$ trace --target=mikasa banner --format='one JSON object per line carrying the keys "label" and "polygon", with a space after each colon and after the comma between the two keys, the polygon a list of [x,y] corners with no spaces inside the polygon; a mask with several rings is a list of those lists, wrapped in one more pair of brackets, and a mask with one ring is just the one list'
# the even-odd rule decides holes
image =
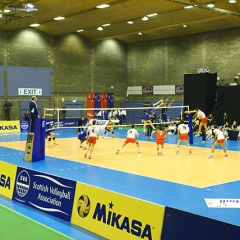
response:
{"label": "mikasa banner", "polygon": [[20,132],[20,122],[18,121],[0,121],[0,133],[6,133],[13,132],[17,133],[15,132]]}

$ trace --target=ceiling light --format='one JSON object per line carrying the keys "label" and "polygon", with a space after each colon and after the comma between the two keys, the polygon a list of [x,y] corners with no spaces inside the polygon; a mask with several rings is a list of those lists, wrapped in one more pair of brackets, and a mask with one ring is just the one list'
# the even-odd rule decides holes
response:
{"label": "ceiling light", "polygon": [[193,7],[192,5],[188,5],[188,6],[183,7],[186,9],[194,8]]}
{"label": "ceiling light", "polygon": [[101,25],[105,27],[110,25],[109,22],[108,24],[105,24]]}
{"label": "ceiling light", "polygon": [[146,16],[145,15],[142,19],[142,21],[146,21],[150,19]]}
{"label": "ceiling light", "polygon": [[236,3],[236,0],[229,0],[229,3]]}
{"label": "ceiling light", "polygon": [[[9,9],[4,9],[4,13],[8,13],[12,10]],[[1,10],[0,12],[2,12]]]}
{"label": "ceiling light", "polygon": [[215,6],[213,3],[209,3],[208,5],[207,3],[207,7],[212,8]]}
{"label": "ceiling light", "polygon": [[110,5],[107,4],[104,4],[96,6],[96,8],[97,8],[101,9],[109,7]]}
{"label": "ceiling light", "polygon": [[129,24],[133,24],[135,22],[131,21],[126,22]]}
{"label": "ceiling light", "polygon": [[141,31],[140,33],[139,31],[138,35],[142,35]]}
{"label": "ceiling light", "polygon": [[29,2],[30,3],[28,3],[25,5],[29,8],[34,8],[34,5],[33,4]]}
{"label": "ceiling light", "polygon": [[184,28],[187,28],[187,25],[183,25]]}
{"label": "ceiling light", "polygon": [[65,19],[65,17],[63,17],[60,16],[55,18],[53,19],[59,21]]}
{"label": "ceiling light", "polygon": [[157,13],[152,13],[154,14],[148,14],[147,17],[152,17],[158,15]]}
{"label": "ceiling light", "polygon": [[102,31],[104,29],[102,27],[98,27],[97,29],[98,31]]}
{"label": "ceiling light", "polygon": [[83,32],[85,30],[81,29],[79,30],[76,31],[78,32]]}
{"label": "ceiling light", "polygon": [[34,23],[35,24],[31,24],[30,27],[36,27],[40,26],[40,24]]}

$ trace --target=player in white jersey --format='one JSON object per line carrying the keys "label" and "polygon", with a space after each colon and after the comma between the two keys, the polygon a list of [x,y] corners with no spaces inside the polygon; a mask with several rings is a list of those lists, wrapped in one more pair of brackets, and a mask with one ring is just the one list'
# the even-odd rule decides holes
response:
{"label": "player in white jersey", "polygon": [[228,157],[228,155],[226,151],[226,149],[224,145],[225,138],[223,133],[220,129],[219,130],[217,126],[214,126],[214,128],[213,132],[215,136],[216,141],[215,142],[212,146],[211,153],[206,157],[209,158],[213,158],[213,154],[216,146],[219,144],[220,144],[225,154],[224,153],[224,157]]}
{"label": "player in white jersey", "polygon": [[191,155],[192,151],[190,145],[188,141],[188,134],[190,130],[187,124],[184,124],[184,120],[180,120],[180,125],[178,127],[178,131],[179,139],[177,143],[177,147],[176,154],[180,153],[179,152],[179,148],[180,144],[183,140],[185,141],[187,146],[188,146],[189,152]]}
{"label": "player in white jersey", "polygon": [[89,151],[90,153],[88,157],[90,160],[91,158],[91,157],[94,147],[96,143],[96,141],[99,137],[99,129],[96,125],[96,120],[93,120],[92,124],[93,125],[89,127],[87,131],[88,148],[85,153],[84,156],[86,158]]}
{"label": "player in white jersey", "polygon": [[135,138],[139,136],[139,134],[137,130],[136,131],[135,126],[136,125],[132,124],[131,129],[130,128],[127,132],[127,137],[123,145],[117,150],[116,154],[118,154],[121,149],[129,143],[136,143],[138,149],[138,153],[141,153],[141,151],[139,147],[139,143]]}
{"label": "player in white jersey", "polygon": [[208,120],[204,112],[203,112],[197,108],[193,109],[195,110],[189,111],[185,111],[185,113],[196,113],[197,118],[201,121],[200,122],[198,132],[196,135],[196,136],[200,136],[200,133],[203,126],[205,129],[205,131],[208,131],[207,124]]}

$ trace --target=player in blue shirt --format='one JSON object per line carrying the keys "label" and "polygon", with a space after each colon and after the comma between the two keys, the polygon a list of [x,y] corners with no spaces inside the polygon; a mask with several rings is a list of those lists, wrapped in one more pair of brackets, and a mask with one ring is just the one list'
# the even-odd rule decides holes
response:
{"label": "player in blue shirt", "polygon": [[[82,148],[82,143],[86,141],[87,140],[87,133],[88,125],[86,125],[86,128],[79,132],[78,137],[78,138],[80,142],[80,148]],[[86,151],[87,147],[88,142],[86,142],[86,146],[84,148]]]}
{"label": "player in blue shirt", "polygon": [[154,112],[155,109],[162,106],[163,105],[163,101],[162,99],[157,102],[153,104],[150,104],[150,106],[146,111],[143,116],[143,124],[144,122],[143,130],[143,134],[146,135],[146,125],[149,124],[154,130],[155,128],[151,120],[151,117]]}

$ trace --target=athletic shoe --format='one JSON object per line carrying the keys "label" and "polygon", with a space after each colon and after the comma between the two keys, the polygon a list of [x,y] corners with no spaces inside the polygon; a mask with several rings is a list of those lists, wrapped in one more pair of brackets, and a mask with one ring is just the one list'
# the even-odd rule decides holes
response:
{"label": "athletic shoe", "polygon": [[89,155],[88,158],[91,159],[91,155]]}
{"label": "athletic shoe", "polygon": [[213,158],[213,154],[212,156],[211,154],[206,157],[212,159]]}
{"label": "athletic shoe", "polygon": [[190,148],[189,151],[190,155],[192,152],[192,150]]}
{"label": "athletic shoe", "polygon": [[158,152],[158,155],[162,155],[162,152]]}
{"label": "athletic shoe", "polygon": [[176,150],[176,154],[179,154],[179,150]]}
{"label": "athletic shoe", "polygon": [[58,144],[54,142],[55,145],[59,145]]}
{"label": "athletic shoe", "polygon": [[116,154],[120,154],[119,153],[120,150],[117,150],[116,153]]}
{"label": "athletic shoe", "polygon": [[104,138],[104,136],[101,137]]}
{"label": "athletic shoe", "polygon": [[46,146],[45,144],[46,148],[50,147],[46,144]]}
{"label": "athletic shoe", "polygon": [[79,147],[82,148],[82,146]]}
{"label": "athletic shoe", "polygon": [[224,157],[228,157],[228,156],[227,152],[224,156]]}
{"label": "athletic shoe", "polygon": [[84,155],[85,159],[87,157],[87,153],[85,153]]}
{"label": "athletic shoe", "polygon": [[139,148],[138,153],[141,153],[141,150]]}
{"label": "athletic shoe", "polygon": [[87,150],[87,147],[84,147],[84,150]]}

